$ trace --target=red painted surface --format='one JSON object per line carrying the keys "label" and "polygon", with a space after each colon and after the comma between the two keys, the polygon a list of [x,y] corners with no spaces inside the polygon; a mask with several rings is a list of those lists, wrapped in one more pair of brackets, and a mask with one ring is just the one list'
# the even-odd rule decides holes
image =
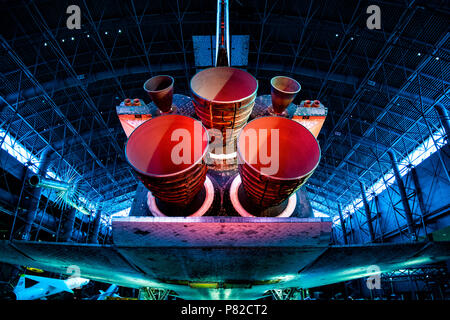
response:
{"label": "red painted surface", "polygon": [[[202,161],[208,146],[208,140],[205,128],[197,121],[189,117],[178,115],[164,115],[152,119],[144,123],[134,130],[127,141],[126,150],[126,156],[129,163],[138,174],[139,178],[156,197],[167,202],[186,205],[200,190],[206,177],[206,166]],[[179,156],[186,157],[181,160]]]}
{"label": "red painted surface", "polygon": [[[196,113],[206,127],[220,129],[224,134],[224,141],[235,138],[240,128],[244,126],[248,119],[252,111],[258,87],[256,79],[250,74],[245,71],[239,69],[227,67],[218,67],[204,70],[196,74],[191,81],[191,89]],[[236,129],[232,134],[225,135],[227,129]]]}
{"label": "red painted surface", "polygon": [[213,102],[226,104],[248,98],[256,93],[257,85],[257,81],[252,75],[245,71],[239,69],[228,67],[217,67],[215,68],[209,68],[198,73],[191,79],[191,89],[195,95],[208,101]]}
{"label": "red painted surface", "polygon": [[[244,127],[238,137],[237,144],[238,156],[240,160],[239,170],[246,193],[252,199],[254,203],[262,207],[267,207],[277,205],[286,199],[304,183],[318,165],[320,158],[320,148],[318,142],[310,131],[298,123],[289,119],[281,117],[262,117],[252,121]],[[265,173],[270,166],[278,168],[277,173],[269,174]],[[266,155],[270,156],[270,163],[266,163],[262,157]],[[278,132],[278,139],[272,140],[272,135]],[[252,133],[252,132],[256,133],[257,140]],[[267,132],[263,136],[262,132]]]}

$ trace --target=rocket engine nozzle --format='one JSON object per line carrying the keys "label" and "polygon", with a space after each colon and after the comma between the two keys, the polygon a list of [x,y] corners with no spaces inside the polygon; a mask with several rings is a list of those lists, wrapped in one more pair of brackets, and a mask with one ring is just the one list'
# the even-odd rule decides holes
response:
{"label": "rocket engine nozzle", "polygon": [[278,76],[271,79],[271,93],[273,113],[279,115],[283,113],[296,96],[301,89],[301,85],[295,80],[289,77],[282,76]]}
{"label": "rocket engine nozzle", "polygon": [[144,89],[155,104],[163,113],[168,113],[172,111],[173,93],[174,78],[170,76],[166,75],[160,75],[151,78],[144,83]]}
{"label": "rocket engine nozzle", "polygon": [[207,168],[204,159],[208,148],[209,136],[204,126],[198,121],[186,116],[170,114],[157,117],[147,121],[135,129],[128,139],[125,152],[127,160],[137,174],[139,178],[155,197],[165,202],[181,206],[185,206],[189,204],[198,192],[202,189],[206,176]]}
{"label": "rocket engine nozzle", "polygon": [[319,163],[321,154],[319,144],[311,132],[303,126],[295,121],[283,117],[272,116],[258,118],[248,123],[241,131],[237,139],[237,148],[239,160],[239,171],[246,194],[257,207],[270,207],[280,204],[303,185],[312,174]]}
{"label": "rocket engine nozzle", "polygon": [[191,80],[190,85],[196,113],[205,127],[220,130],[222,134],[224,143],[234,141],[240,129],[246,124],[249,117],[252,112],[256,97],[258,85],[257,80],[249,73],[239,69],[228,67],[217,67],[206,69],[197,73]]}

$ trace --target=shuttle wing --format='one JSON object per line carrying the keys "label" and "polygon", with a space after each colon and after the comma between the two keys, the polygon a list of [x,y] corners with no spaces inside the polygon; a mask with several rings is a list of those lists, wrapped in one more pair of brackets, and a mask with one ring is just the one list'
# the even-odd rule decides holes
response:
{"label": "shuttle wing", "polygon": [[38,268],[48,271],[70,275],[75,265],[79,268],[81,277],[132,288],[150,287],[173,290],[183,298],[211,297],[211,292],[231,292],[225,297],[238,298],[258,298],[267,290],[291,287],[309,288],[369,276],[379,272],[384,272],[442,261],[450,259],[450,242],[428,242],[401,244],[374,244],[362,246],[333,246],[313,245],[256,247],[252,246],[216,247],[201,246],[195,247],[172,246],[168,247],[141,245],[101,245],[43,242],[17,241],[0,241],[0,262]]}

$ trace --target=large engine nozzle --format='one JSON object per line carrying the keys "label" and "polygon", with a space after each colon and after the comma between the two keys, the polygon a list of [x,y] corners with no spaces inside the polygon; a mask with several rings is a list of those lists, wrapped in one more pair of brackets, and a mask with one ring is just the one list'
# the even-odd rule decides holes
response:
{"label": "large engine nozzle", "polygon": [[271,79],[271,91],[272,105],[273,113],[277,115],[282,114],[289,105],[293,101],[297,94],[301,89],[300,84],[295,80],[289,77],[282,76],[278,76]]}
{"label": "large engine nozzle", "polygon": [[282,117],[273,116],[258,118],[248,123],[241,131],[237,139],[237,148],[239,164],[239,171],[246,194],[257,207],[270,207],[280,204],[305,183],[312,174],[319,163],[321,154],[318,142],[308,129],[295,121]]}
{"label": "large engine nozzle", "polygon": [[[222,133],[224,142],[234,141],[239,131],[246,123],[253,109],[256,97],[258,85],[257,80],[249,73],[239,69],[228,67],[216,67],[207,69],[197,73],[191,80],[190,85],[196,112],[205,127],[219,129]],[[227,129],[233,130],[227,132]]]}
{"label": "large engine nozzle", "polygon": [[144,89],[148,94],[157,107],[164,113],[168,113],[172,111],[173,93],[174,78],[170,76],[166,75],[160,75],[151,78],[144,83]]}
{"label": "large engine nozzle", "polygon": [[209,136],[204,126],[198,121],[186,116],[171,114],[157,117],[147,121],[135,129],[128,139],[125,152],[128,163],[132,166],[140,179],[155,197],[165,202],[181,206],[185,206],[189,204],[198,192],[202,189],[206,176],[207,168],[204,159],[208,148]]}

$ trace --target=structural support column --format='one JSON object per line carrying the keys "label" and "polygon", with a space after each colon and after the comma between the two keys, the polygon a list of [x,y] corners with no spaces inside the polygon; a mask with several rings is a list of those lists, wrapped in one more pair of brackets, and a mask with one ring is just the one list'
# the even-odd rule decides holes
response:
{"label": "structural support column", "polygon": [[379,231],[381,242],[384,242],[384,232],[382,227],[381,212],[381,207],[379,201],[379,197],[377,194],[374,198],[374,200],[377,212],[377,217],[379,224]]}
{"label": "structural support column", "polygon": [[442,125],[443,126],[447,137],[447,141],[449,141],[450,137],[450,119],[448,113],[446,109],[442,104],[438,103],[439,104],[435,104],[435,108],[439,114]]}
{"label": "structural support column", "polygon": [[373,228],[371,214],[370,207],[368,203],[365,191],[365,188],[362,182],[360,181],[359,181],[362,198],[362,199],[364,206],[366,218],[368,226],[369,233],[371,241],[372,242],[376,241],[375,240],[375,237]]}
{"label": "structural support column", "polygon": [[419,180],[416,169],[414,168],[415,167],[411,168],[411,174],[413,179],[414,187],[415,185],[416,196],[418,200],[422,218],[422,225],[424,229],[425,234],[428,238],[428,236],[427,226],[425,222],[425,217],[427,213],[427,211],[424,200],[423,199],[423,194]]}
{"label": "structural support column", "polygon": [[74,226],[77,211],[75,208],[71,208],[63,226],[63,232],[61,238],[60,236],[61,241],[66,242],[70,241],[72,237]]}
{"label": "structural support column", "polygon": [[341,225],[344,240],[344,244],[348,244],[347,234],[345,225],[345,221],[344,221],[341,208],[340,203],[338,203],[338,209],[339,217]]}
{"label": "structural support column", "polygon": [[415,238],[415,231],[413,219],[406,192],[405,187],[398,168],[397,161],[395,154],[390,150],[387,152],[391,162],[395,177],[398,187],[401,198],[402,204],[405,212],[407,223],[409,233]]}
{"label": "structural support column", "polygon": [[421,213],[423,217],[426,213],[426,208],[424,203],[422,190],[420,185],[416,169],[414,167],[412,168],[411,169],[411,174],[412,176],[415,189],[417,198],[419,203],[419,205],[421,212]]}
{"label": "structural support column", "polygon": [[[41,199],[42,188],[38,187],[32,189],[30,199],[26,207],[27,208],[27,212],[24,230],[22,237],[23,240],[29,240],[33,223],[35,221],[36,215],[39,205],[40,197]],[[51,159],[50,154],[50,149],[45,148],[42,153],[40,157],[38,169],[38,176],[45,177],[47,171],[50,164]],[[27,179],[34,174],[29,168],[24,178]]]}
{"label": "structural support column", "polygon": [[100,226],[101,218],[101,211],[102,210],[98,209],[95,216],[93,230],[90,236],[89,242],[91,243],[98,244],[98,238]]}

